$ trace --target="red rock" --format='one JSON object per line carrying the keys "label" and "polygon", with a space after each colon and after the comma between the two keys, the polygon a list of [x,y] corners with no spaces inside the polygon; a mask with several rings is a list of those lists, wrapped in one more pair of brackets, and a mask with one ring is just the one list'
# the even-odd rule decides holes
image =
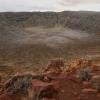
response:
{"label": "red rock", "polygon": [[92,94],[90,93],[95,94],[97,93],[97,90],[96,89],[88,88],[87,89],[83,89],[82,92],[83,93],[87,93],[85,94],[89,93]]}
{"label": "red rock", "polygon": [[[58,81],[44,82],[43,81],[35,79],[32,81],[33,90],[35,95],[39,94],[40,97],[41,97],[41,99],[46,97],[46,98],[56,98],[58,94],[59,91],[59,82]],[[33,98],[36,99],[36,98]],[[35,96],[34,96],[35,97]]]}
{"label": "red rock", "polygon": [[100,70],[100,66],[96,65],[93,65],[92,67],[94,71],[96,71]]}
{"label": "red rock", "polygon": [[85,81],[83,83],[83,88],[93,88],[93,86],[91,82]]}
{"label": "red rock", "polygon": [[76,83],[81,83],[80,79],[75,76],[76,75],[71,75],[67,77],[68,79]]}
{"label": "red rock", "polygon": [[100,75],[96,75],[94,76],[93,76],[91,80],[100,80]]}
{"label": "red rock", "polygon": [[83,89],[79,96],[79,99],[77,100],[99,100],[97,96],[95,95],[97,95],[97,91],[94,89]]}

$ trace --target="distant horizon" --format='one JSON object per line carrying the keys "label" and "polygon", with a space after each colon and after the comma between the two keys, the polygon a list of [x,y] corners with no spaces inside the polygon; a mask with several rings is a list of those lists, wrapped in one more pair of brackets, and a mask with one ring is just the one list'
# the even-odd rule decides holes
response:
{"label": "distant horizon", "polygon": [[88,10],[67,10],[57,11],[53,11],[47,10],[49,11],[0,11],[0,13],[22,13],[20,12],[25,13],[23,12],[27,13],[38,12],[58,12],[56,13],[63,12],[100,12],[100,11],[96,11]]}

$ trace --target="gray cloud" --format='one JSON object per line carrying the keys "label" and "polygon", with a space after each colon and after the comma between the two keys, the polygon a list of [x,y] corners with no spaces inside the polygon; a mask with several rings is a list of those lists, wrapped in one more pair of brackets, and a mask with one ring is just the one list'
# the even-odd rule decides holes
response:
{"label": "gray cloud", "polygon": [[70,6],[74,5],[77,6],[75,5],[88,4],[92,4],[90,5],[95,4],[93,5],[98,4],[100,4],[100,0],[59,0],[59,4],[63,6]]}
{"label": "gray cloud", "polygon": [[86,3],[84,4],[90,3],[88,4],[95,3],[100,3],[100,0],[59,0],[62,2],[74,4],[81,4]]}

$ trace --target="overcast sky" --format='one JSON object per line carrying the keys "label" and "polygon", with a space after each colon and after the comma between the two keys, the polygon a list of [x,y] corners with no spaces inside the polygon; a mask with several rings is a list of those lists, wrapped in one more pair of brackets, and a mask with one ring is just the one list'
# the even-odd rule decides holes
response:
{"label": "overcast sky", "polygon": [[100,11],[100,0],[0,0],[0,11],[3,11],[1,12],[6,11],[56,11],[71,10],[77,10],[75,11],[80,10],[85,10],[96,11]]}

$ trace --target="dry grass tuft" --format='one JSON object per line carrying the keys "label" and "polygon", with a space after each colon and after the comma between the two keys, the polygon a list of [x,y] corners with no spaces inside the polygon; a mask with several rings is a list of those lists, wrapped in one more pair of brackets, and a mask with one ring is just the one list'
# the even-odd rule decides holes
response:
{"label": "dry grass tuft", "polygon": [[25,74],[27,75],[23,74],[25,75],[16,75],[14,76],[9,80],[5,83],[4,88],[7,92],[15,93],[22,92],[27,92],[28,89],[31,88],[32,84],[31,85],[32,79],[33,76],[30,74]]}

